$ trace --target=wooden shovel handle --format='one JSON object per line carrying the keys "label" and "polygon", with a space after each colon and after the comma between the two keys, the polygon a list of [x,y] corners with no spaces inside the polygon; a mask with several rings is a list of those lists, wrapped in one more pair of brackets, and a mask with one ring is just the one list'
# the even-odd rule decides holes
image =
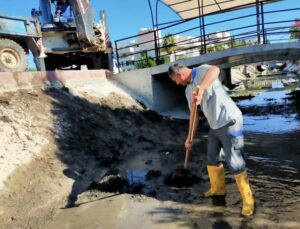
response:
{"label": "wooden shovel handle", "polygon": [[[193,140],[195,130],[195,126],[196,116],[198,111],[198,107],[196,103],[193,102],[191,111],[190,115],[191,125],[189,132],[188,137],[189,142],[192,142]],[[188,148],[186,151],[185,157],[184,168],[187,169],[188,162],[189,158],[190,151]],[[199,90],[197,87],[196,92],[197,95],[199,91]]]}

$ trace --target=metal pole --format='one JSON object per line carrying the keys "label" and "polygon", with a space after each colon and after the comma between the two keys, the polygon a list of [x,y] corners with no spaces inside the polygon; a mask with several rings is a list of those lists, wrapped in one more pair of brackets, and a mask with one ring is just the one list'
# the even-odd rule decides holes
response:
{"label": "metal pole", "polygon": [[203,36],[202,31],[202,21],[200,15],[201,15],[200,4],[200,0],[198,0],[198,5],[199,19],[200,36],[200,41],[201,45],[200,54],[203,54],[203,38],[202,34]]}
{"label": "metal pole", "polygon": [[260,22],[260,13],[259,4],[259,0],[256,0],[256,13],[257,29],[257,34],[258,44],[261,44],[261,37]]}
{"label": "metal pole", "polygon": [[[159,0],[157,0],[156,3],[156,13],[155,18],[156,16],[155,26],[157,29],[157,31],[159,31],[158,24],[158,4]],[[158,37],[157,47],[158,51],[157,49],[158,56],[160,59],[160,44],[159,39]]]}
{"label": "metal pole", "polygon": [[117,43],[115,40],[116,57],[118,66],[119,73],[120,72],[120,68],[119,57],[118,50]]}
{"label": "metal pole", "polygon": [[204,50],[205,55],[207,51],[206,48],[206,36],[205,38],[206,34],[205,29],[204,12],[204,7],[203,9],[204,5],[203,2],[205,1],[201,0],[201,5],[202,13],[201,11],[202,25],[203,34]]}
{"label": "metal pole", "polygon": [[263,40],[263,44],[267,44],[267,35],[265,30],[264,15],[264,11],[263,2],[260,2],[261,11],[262,25]]}
{"label": "metal pole", "polygon": [[155,56],[156,62],[158,65],[159,60],[158,62],[158,51],[157,38],[156,29],[154,23],[154,18],[151,4],[150,0],[148,0],[149,7],[151,15],[152,23],[153,30],[154,36],[154,40],[155,52]]}

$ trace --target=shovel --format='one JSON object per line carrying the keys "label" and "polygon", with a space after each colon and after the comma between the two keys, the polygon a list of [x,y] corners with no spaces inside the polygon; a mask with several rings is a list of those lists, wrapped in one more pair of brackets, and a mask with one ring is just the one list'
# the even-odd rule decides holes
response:
{"label": "shovel", "polygon": [[[192,142],[193,140],[195,129],[195,123],[196,115],[198,111],[198,105],[194,102],[193,102],[191,111],[190,116],[191,123],[191,127],[188,134],[188,138],[189,142]],[[186,149],[185,160],[184,165],[184,169],[187,169],[188,165],[189,156],[190,154],[190,150],[188,149]],[[196,90],[196,95],[197,95],[199,91],[198,86]]]}

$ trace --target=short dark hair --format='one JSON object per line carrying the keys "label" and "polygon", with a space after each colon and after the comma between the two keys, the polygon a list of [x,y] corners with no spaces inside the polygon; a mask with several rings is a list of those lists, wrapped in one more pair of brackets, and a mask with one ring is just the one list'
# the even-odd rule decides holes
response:
{"label": "short dark hair", "polygon": [[168,69],[168,76],[171,78],[174,74],[179,72],[180,69],[184,68],[184,66],[180,64],[176,63],[174,64],[172,64]]}

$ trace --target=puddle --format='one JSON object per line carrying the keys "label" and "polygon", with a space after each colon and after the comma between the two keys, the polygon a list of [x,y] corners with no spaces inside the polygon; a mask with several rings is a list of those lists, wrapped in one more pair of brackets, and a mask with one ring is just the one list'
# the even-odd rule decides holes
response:
{"label": "puddle", "polygon": [[179,188],[187,187],[191,187],[196,183],[200,181],[200,178],[193,174],[188,170],[179,168],[172,173],[168,175],[165,179],[164,183],[169,186],[171,186]]}
{"label": "puddle", "polygon": [[261,92],[256,96],[250,99],[243,100],[238,103],[240,107],[241,106],[245,106],[244,107],[256,105],[257,106],[262,106],[267,105],[271,103],[274,104],[274,103],[279,104],[286,103],[285,97],[287,96],[288,91],[284,90],[279,90],[281,91],[267,91]]}
{"label": "puddle", "polygon": [[250,116],[244,115],[244,129],[247,131],[253,132],[274,133],[285,133],[289,132],[300,131],[300,121],[296,118],[297,114],[292,114],[288,116],[277,115],[255,116]]}
{"label": "puddle", "polygon": [[126,172],[127,174],[127,178],[129,186],[129,189],[127,189],[129,193],[140,194],[147,194],[154,197],[157,195],[157,189],[156,184],[157,184],[156,180],[162,175],[161,171],[157,170],[151,170],[147,171],[143,170],[128,170]]}
{"label": "puddle", "polygon": [[280,164],[280,162],[271,158],[264,157],[250,156],[249,155],[249,159],[253,159],[259,161],[263,163],[270,164]]}
{"label": "puddle", "polygon": [[283,166],[281,165],[289,165],[295,162],[292,160],[278,160],[271,158],[266,157],[252,156],[248,156],[249,159],[252,159],[263,163],[265,164],[274,165],[278,166],[277,165]]}
{"label": "puddle", "polygon": [[127,178],[129,182],[130,185],[137,184],[145,184],[146,180],[146,176],[147,172],[143,170],[127,170]]}
{"label": "puddle", "polygon": [[286,89],[280,80],[271,82],[272,87],[271,89],[262,91],[254,97],[252,98],[239,101],[238,104],[242,110],[244,107],[244,127],[246,131],[262,133],[285,133],[297,131],[300,131],[300,125],[299,114],[297,114],[297,110],[292,106],[293,102],[288,99],[290,91]]}

